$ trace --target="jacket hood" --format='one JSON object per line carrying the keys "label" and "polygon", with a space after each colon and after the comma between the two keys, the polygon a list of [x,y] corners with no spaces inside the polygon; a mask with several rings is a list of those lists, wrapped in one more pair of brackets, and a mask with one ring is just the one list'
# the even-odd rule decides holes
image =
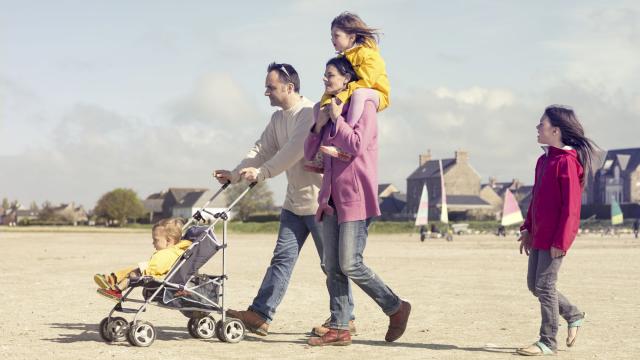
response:
{"label": "jacket hood", "polygon": [[562,148],[551,146],[545,145],[547,146],[542,146],[542,148],[547,156],[552,156],[569,155],[577,158],[577,154],[576,150],[572,147],[567,145]]}

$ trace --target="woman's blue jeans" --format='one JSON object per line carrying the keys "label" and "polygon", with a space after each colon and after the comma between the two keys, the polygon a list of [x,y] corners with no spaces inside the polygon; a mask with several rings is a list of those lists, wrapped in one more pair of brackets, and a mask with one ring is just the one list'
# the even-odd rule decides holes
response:
{"label": "woman's blue jeans", "polygon": [[353,302],[350,298],[349,283],[349,278],[379,305],[386,315],[390,315],[396,312],[400,306],[400,299],[373,271],[363,263],[363,254],[368,234],[368,229],[371,219],[347,222],[338,225],[337,216],[324,214],[322,223],[323,233],[324,262],[327,275],[327,286],[330,297],[330,306],[331,316],[330,327],[336,329],[349,329],[348,323],[351,318],[354,306]]}

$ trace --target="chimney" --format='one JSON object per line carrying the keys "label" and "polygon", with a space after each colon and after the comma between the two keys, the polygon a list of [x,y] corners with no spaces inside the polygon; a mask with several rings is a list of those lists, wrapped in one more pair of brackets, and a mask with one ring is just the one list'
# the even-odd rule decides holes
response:
{"label": "chimney", "polygon": [[431,152],[429,148],[425,154],[420,154],[419,157],[419,166],[422,166],[431,160]]}
{"label": "chimney", "polygon": [[489,185],[491,188],[495,188],[497,184],[497,180],[496,177],[491,176],[490,178],[489,176]]}
{"label": "chimney", "polygon": [[458,150],[456,151],[455,152],[455,157],[456,163],[468,163],[468,160],[469,156],[467,151],[463,150]]}

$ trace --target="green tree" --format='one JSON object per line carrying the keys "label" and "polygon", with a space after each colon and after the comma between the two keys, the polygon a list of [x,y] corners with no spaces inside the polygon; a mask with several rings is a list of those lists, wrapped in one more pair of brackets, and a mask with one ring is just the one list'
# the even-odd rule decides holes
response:
{"label": "green tree", "polygon": [[99,200],[94,210],[95,214],[99,217],[109,220],[117,220],[120,227],[126,224],[128,219],[136,219],[142,216],[145,211],[142,203],[135,191],[130,189],[118,188],[103,195]]}
{"label": "green tree", "polygon": [[[242,221],[246,221],[249,216],[258,212],[268,211],[272,209],[274,202],[272,193],[265,182],[258,182],[234,207],[232,211],[236,213],[237,217]],[[228,205],[235,201],[247,187],[247,182],[240,182],[229,187],[226,192]]]}
{"label": "green tree", "polygon": [[10,205],[9,201],[6,197],[2,199],[2,207],[4,210],[8,210],[10,209]]}

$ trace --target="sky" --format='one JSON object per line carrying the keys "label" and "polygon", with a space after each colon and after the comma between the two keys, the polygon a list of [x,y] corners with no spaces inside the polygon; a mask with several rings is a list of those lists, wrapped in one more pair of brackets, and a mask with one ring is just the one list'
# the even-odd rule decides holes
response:
{"label": "sky", "polygon": [[[433,158],[451,158],[458,149],[468,150],[471,163],[485,182],[492,176],[503,182],[516,178],[529,184],[533,182],[533,168],[539,153],[535,128],[546,105],[563,104],[573,106],[588,136],[604,149],[640,147],[640,3],[633,1],[374,1],[148,1],[0,1],[0,197],[28,204],[75,202],[90,210],[104,193],[119,187],[134,189],[141,198],[170,187],[218,187],[211,177],[212,170],[234,168],[258,138],[274,110],[263,95],[266,67],[272,61],[292,63],[301,76],[301,94],[315,101],[321,97],[324,63],[335,54],[330,41],[330,21],[342,11],[352,11],[383,32],[380,46],[391,84],[391,106],[379,114],[379,183],[392,183],[404,192],[407,178],[418,166],[418,155],[430,150]],[[278,204],[284,199],[286,178],[282,175],[268,182]]]}

